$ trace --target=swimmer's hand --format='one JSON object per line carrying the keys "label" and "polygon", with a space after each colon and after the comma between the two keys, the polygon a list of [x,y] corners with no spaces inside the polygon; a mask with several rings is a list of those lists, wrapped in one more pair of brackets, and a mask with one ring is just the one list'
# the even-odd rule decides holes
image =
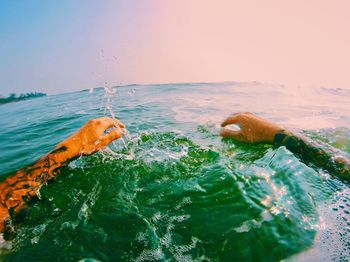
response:
{"label": "swimmer's hand", "polygon": [[67,153],[70,158],[76,157],[82,155],[88,155],[92,154],[109,145],[113,141],[122,137],[123,133],[122,129],[126,126],[118,120],[108,117],[101,117],[89,121],[79,130],[73,135],[61,143],[55,148],[67,148]]}
{"label": "swimmer's hand", "polygon": [[[350,180],[350,160],[339,150],[333,148],[329,145],[314,141],[297,133],[292,132],[286,129],[283,129],[278,125],[255,115],[251,113],[238,113],[229,117],[221,124],[222,128],[220,134],[224,137],[229,137],[239,141],[253,143],[269,143],[278,146],[284,146],[299,157],[303,161],[307,163],[311,163],[339,177]],[[231,124],[239,125],[240,130],[233,130],[226,127]]]}
{"label": "swimmer's hand", "polygon": [[[248,113],[240,113],[234,114],[230,116],[221,124],[222,128],[219,134],[224,137],[232,138],[238,141],[252,143],[273,143],[276,135],[278,133],[283,129],[278,125],[262,118],[251,113],[247,112]],[[239,126],[240,130],[233,130],[226,127],[232,124]]]}
{"label": "swimmer's hand", "polygon": [[118,120],[107,117],[92,119],[73,135],[62,142],[53,150],[39,159],[34,164],[20,170],[15,174],[8,177],[0,183],[0,233],[4,232],[4,239],[10,239],[14,236],[16,224],[26,213],[34,199],[38,199],[40,188],[48,182],[54,179],[58,175],[61,168],[65,166],[74,159],[82,155],[89,155],[98,151],[123,135],[124,124]]}

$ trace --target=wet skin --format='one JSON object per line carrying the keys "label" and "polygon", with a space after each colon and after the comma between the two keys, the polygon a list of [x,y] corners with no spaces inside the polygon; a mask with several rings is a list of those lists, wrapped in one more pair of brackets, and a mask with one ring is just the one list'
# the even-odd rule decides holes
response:
{"label": "wet skin", "polygon": [[73,135],[57,145],[55,149],[41,158],[32,165],[20,170],[14,175],[9,177],[4,181],[0,185],[0,232],[5,232],[5,238],[9,239],[14,232],[14,222],[18,221],[22,217],[26,215],[27,209],[34,200],[38,198],[40,188],[48,182],[54,179],[58,174],[60,168],[66,166],[69,162],[82,155],[90,155],[109,145],[113,141],[121,137],[124,134],[121,128],[125,128],[124,124],[118,120],[107,117],[101,117],[90,121]]}
{"label": "wet skin", "polygon": [[[222,128],[220,133],[222,137],[232,138],[239,141],[255,144],[256,143],[269,143],[278,146],[284,146],[299,157],[300,159],[308,164],[312,164],[346,180],[350,180],[350,161],[342,152],[333,148],[328,145],[314,141],[285,129],[278,125],[262,118],[251,113],[247,112],[248,113],[240,113],[231,115],[221,124]],[[240,130],[235,131],[225,127],[231,124],[239,125]]]}

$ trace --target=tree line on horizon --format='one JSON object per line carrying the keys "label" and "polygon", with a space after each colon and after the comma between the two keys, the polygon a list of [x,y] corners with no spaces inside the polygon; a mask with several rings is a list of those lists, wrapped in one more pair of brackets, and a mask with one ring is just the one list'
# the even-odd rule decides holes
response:
{"label": "tree line on horizon", "polygon": [[0,95],[0,104],[10,103],[33,98],[42,97],[47,95],[46,93],[36,92],[30,92],[28,93],[21,93],[18,97],[15,93],[11,93],[8,97],[4,97]]}

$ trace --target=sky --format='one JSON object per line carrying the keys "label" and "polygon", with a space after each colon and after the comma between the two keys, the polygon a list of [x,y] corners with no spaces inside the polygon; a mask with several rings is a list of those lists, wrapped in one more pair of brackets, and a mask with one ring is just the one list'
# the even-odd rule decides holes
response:
{"label": "sky", "polygon": [[40,0],[1,0],[0,5],[0,94],[5,95],[12,92],[18,93],[32,91],[39,91],[51,94],[81,90],[106,85],[119,85],[137,83],[209,82],[226,81],[255,81],[274,84],[283,84],[306,88],[313,86],[350,88],[350,0],[292,0],[241,0],[105,0],[101,1],[77,0],[44,1]]}

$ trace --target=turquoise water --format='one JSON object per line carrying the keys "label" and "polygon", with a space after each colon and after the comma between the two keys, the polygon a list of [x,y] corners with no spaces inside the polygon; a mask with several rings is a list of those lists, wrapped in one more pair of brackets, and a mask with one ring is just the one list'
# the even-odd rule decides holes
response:
{"label": "turquoise water", "polygon": [[294,261],[346,260],[350,254],[350,190],[348,185],[323,171],[303,163],[284,147],[276,148],[269,145],[249,145],[221,139],[217,134],[219,124],[230,112],[251,111],[288,127],[304,129],[306,135],[326,142],[350,154],[350,109],[348,105],[350,90],[336,88],[300,89],[254,83],[203,83],[198,84],[138,85],[120,87],[108,99],[102,89],[51,96],[0,106],[0,179],[31,163],[78,129],[89,119],[107,114],[106,105],[110,105],[115,113],[126,125],[131,137],[126,140],[126,147],[119,142],[106,151],[76,160],[63,170],[57,180],[41,190],[41,201],[32,208],[29,216],[18,231],[17,237],[11,242],[0,241],[1,261],[38,261],[43,260],[64,261],[278,261],[283,259]]}

